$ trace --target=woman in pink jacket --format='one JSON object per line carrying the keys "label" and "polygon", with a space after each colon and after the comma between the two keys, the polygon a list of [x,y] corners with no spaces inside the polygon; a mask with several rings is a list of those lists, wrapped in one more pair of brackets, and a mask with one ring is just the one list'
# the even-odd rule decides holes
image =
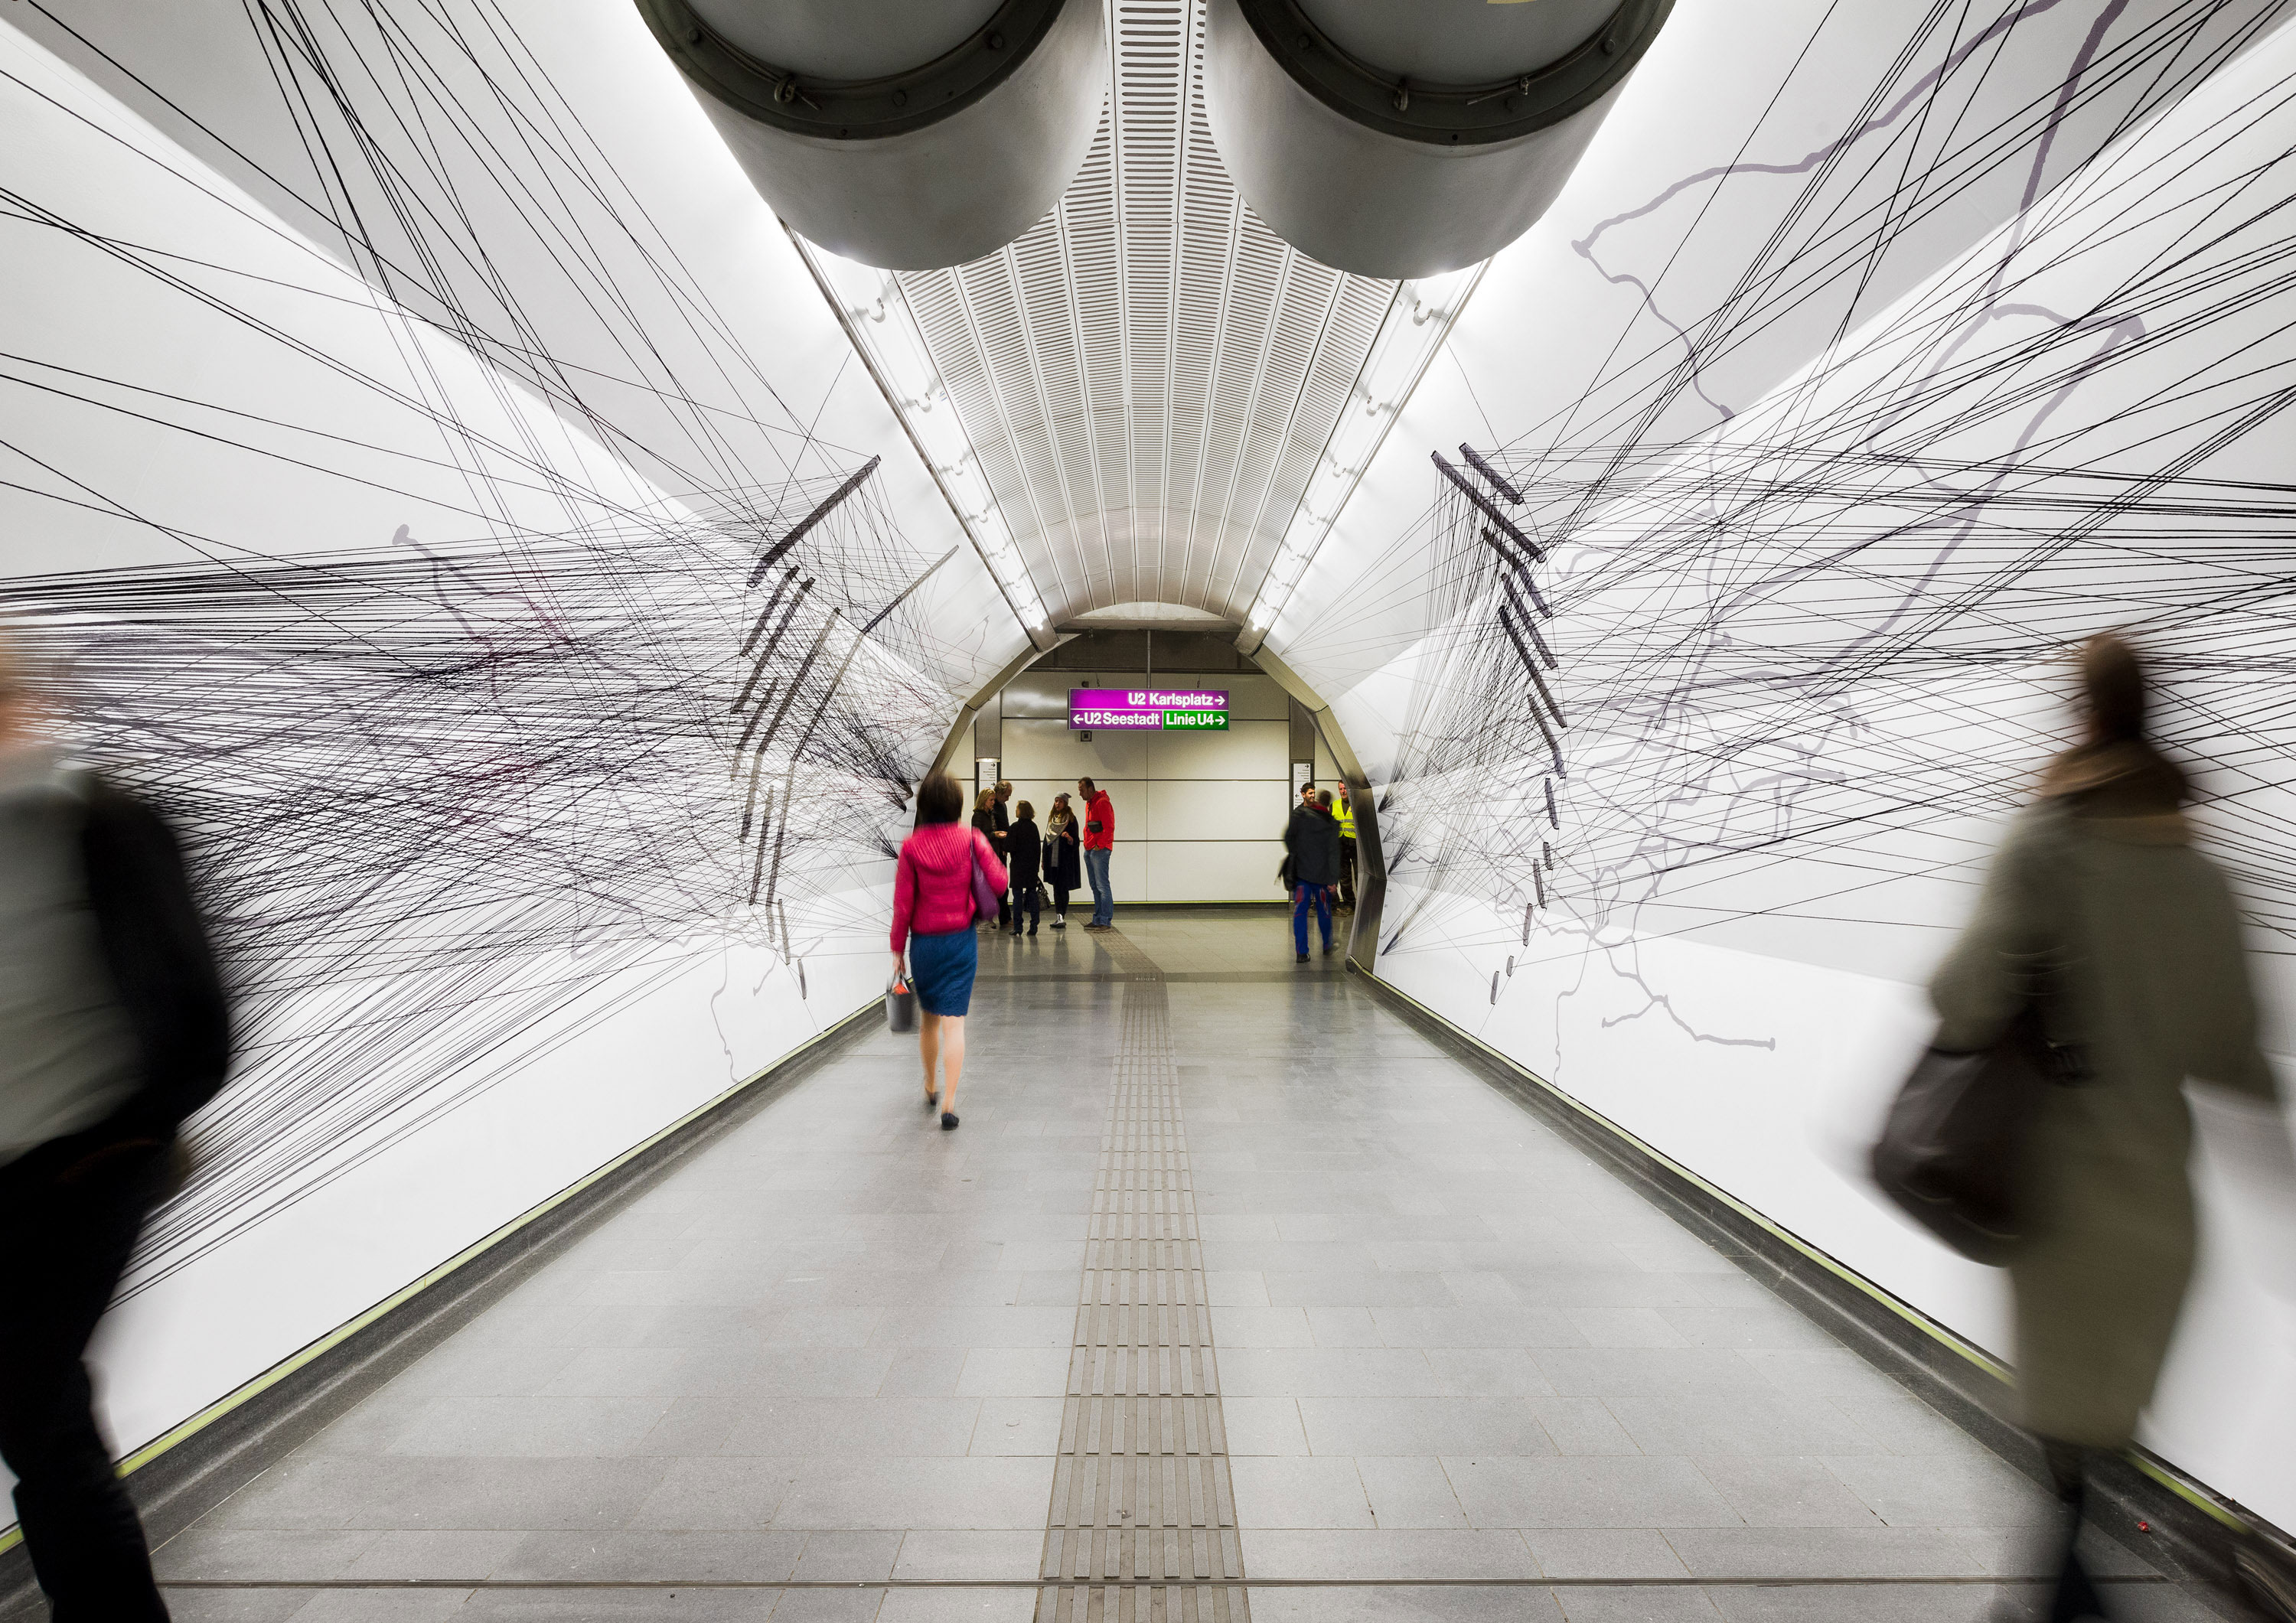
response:
{"label": "woman in pink jacket", "polygon": [[[917,827],[904,843],[898,857],[890,939],[896,976],[906,949],[909,978],[921,1008],[920,1047],[926,1105],[941,1105],[940,1126],[945,1131],[959,1126],[954,1105],[964,1061],[964,1025],[977,966],[973,873],[976,865],[987,876],[990,890],[1000,896],[1008,889],[1007,873],[982,833],[959,824],[964,799],[962,788],[947,775],[934,774],[919,787]],[[935,1091],[936,1062],[945,1063],[946,1089]]]}

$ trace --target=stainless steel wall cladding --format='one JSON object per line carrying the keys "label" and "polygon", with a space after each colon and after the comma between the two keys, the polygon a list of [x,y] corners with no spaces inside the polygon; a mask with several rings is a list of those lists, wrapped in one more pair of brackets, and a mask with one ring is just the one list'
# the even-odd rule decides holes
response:
{"label": "stainless steel wall cladding", "polygon": [[1275,234],[1319,261],[1362,275],[1399,278],[1439,275],[1484,259],[1529,229],[1560,192],[1634,66],[1664,22],[1672,0],[1570,0],[1570,4],[1500,7],[1449,0],[1412,7],[1408,30],[1363,0],[1210,0],[1207,108],[1214,137],[1242,196]]}
{"label": "stainless steel wall cladding", "polygon": [[[762,196],[799,233],[840,256],[890,269],[939,269],[978,258],[1013,241],[1052,208],[1082,164],[1103,108],[1108,72],[1102,0],[1005,0],[991,8],[922,0],[638,0],[640,10]],[[897,68],[890,41],[911,40],[920,60]],[[771,61],[756,53],[786,51],[793,60]]]}

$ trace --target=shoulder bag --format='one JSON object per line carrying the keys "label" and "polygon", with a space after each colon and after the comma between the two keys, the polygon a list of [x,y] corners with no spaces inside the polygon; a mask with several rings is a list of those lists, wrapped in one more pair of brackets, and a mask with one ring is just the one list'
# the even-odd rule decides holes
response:
{"label": "shoulder bag", "polygon": [[981,852],[976,844],[971,850],[971,878],[976,920],[996,918],[1000,911],[1000,898],[981,864]]}
{"label": "shoulder bag", "polygon": [[1871,1170],[1882,1191],[1898,1207],[1962,1256],[1988,1266],[2005,1266],[2026,1234],[2027,1158],[2033,1125],[2049,1087],[2079,1079],[2071,1047],[2047,1040],[2038,999],[2021,1012],[1992,1048],[1972,1053],[1926,1051],[1899,1090],[1871,1155]]}

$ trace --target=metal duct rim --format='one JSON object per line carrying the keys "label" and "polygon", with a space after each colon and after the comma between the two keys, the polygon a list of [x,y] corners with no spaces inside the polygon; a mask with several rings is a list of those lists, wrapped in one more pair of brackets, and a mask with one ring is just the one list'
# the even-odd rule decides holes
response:
{"label": "metal duct rim", "polygon": [[1405,140],[1440,146],[1494,144],[1520,139],[1560,123],[1596,102],[1616,87],[1639,61],[1670,12],[1673,0],[1624,0],[1608,20],[1570,53],[1538,70],[1475,85],[1423,83],[1399,78],[1353,55],[1332,40],[1293,0],[1234,0],[1263,49],[1292,80],[1323,104],[1359,126]]}
{"label": "metal duct rim", "polygon": [[808,78],[761,61],[720,36],[684,0],[636,0],[639,10],[660,45],[687,76],[725,105],[768,127],[817,139],[879,139],[924,129],[982,99],[1017,71],[1050,32],[1063,11],[1064,0],[1008,0],[978,29],[955,47],[927,63],[901,73],[870,79],[834,80]]}

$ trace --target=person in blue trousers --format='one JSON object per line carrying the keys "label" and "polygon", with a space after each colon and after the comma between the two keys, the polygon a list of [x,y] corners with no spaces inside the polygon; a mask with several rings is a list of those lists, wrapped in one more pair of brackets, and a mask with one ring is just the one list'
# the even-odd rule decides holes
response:
{"label": "person in blue trousers", "polygon": [[1308,914],[1312,906],[1319,926],[1324,954],[1328,956],[1334,949],[1331,907],[1332,889],[1341,879],[1340,827],[1332,810],[1332,796],[1328,791],[1318,792],[1311,804],[1304,798],[1294,808],[1284,835],[1292,899],[1296,963],[1308,963]]}

